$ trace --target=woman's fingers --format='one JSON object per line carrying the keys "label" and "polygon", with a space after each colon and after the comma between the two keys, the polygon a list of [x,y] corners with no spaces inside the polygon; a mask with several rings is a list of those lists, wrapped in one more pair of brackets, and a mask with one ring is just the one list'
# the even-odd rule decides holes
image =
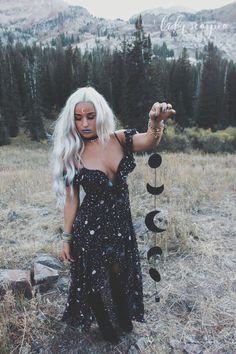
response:
{"label": "woman's fingers", "polygon": [[152,106],[151,113],[152,111],[152,115],[157,116],[160,114],[161,108],[161,104],[158,102],[157,102]]}
{"label": "woman's fingers", "polygon": [[169,103],[163,102],[161,103],[158,102],[154,103],[149,113],[149,117],[152,118],[156,118],[157,116],[161,118],[161,119],[165,119],[172,115],[176,114],[176,111],[172,109],[172,105]]}
{"label": "woman's fingers", "polygon": [[73,263],[74,259],[71,257],[69,248],[67,245],[65,250],[64,248],[62,252],[62,257],[64,261],[72,261]]}

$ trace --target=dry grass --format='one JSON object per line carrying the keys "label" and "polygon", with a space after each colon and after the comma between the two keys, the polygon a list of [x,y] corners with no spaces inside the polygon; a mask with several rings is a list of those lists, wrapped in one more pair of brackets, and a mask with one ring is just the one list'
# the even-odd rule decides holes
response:
{"label": "dry grass", "polygon": [[[235,155],[210,155],[197,153],[187,154],[161,153],[163,161],[161,166],[157,169],[157,185],[164,183],[165,190],[156,200],[157,206],[168,211],[169,219],[168,229],[158,237],[148,236],[150,245],[155,243],[163,247],[163,256],[158,266],[162,279],[156,286],[162,300],[158,303],[154,301],[155,286],[148,273],[149,267],[146,259],[142,259],[146,324],[134,322],[134,333],[125,337],[122,343],[115,347],[102,342],[96,329],[88,336],[83,336],[80,332],[63,327],[57,320],[63,311],[65,300],[65,294],[60,293],[56,287],[46,294],[38,295],[30,301],[13,297],[11,291],[8,291],[1,305],[1,342],[0,353],[127,353],[130,346],[140,337],[144,337],[149,341],[144,353],[236,353],[235,323],[236,277],[235,218],[236,220]],[[58,230],[63,224],[62,211],[55,209],[55,201],[52,191],[52,181],[48,146],[44,144],[34,143],[20,137],[13,139],[12,146],[0,147],[0,193],[1,197],[0,236],[2,245],[0,251],[0,268],[29,269],[34,258],[39,252],[44,251],[60,258],[61,242],[58,238]],[[129,177],[130,196],[133,218],[143,217],[154,208],[154,198],[146,192],[146,183],[154,184],[155,171],[147,166],[148,156],[136,156],[137,167]],[[9,212],[13,211],[18,215],[14,221],[8,221]],[[68,265],[65,265],[65,273],[68,274]]]}

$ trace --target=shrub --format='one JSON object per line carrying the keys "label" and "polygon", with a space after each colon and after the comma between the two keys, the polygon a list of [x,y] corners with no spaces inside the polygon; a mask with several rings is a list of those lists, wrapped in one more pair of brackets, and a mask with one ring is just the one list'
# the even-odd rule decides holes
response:
{"label": "shrub", "polygon": [[185,152],[189,150],[191,147],[190,141],[189,141],[188,137],[184,134],[175,134],[174,127],[170,126],[172,127],[168,127],[167,132],[163,135],[162,140],[160,147],[163,150],[173,151],[173,152],[177,151],[181,151]]}
{"label": "shrub", "polygon": [[193,127],[195,128],[185,128],[184,131],[190,142],[193,149],[198,149],[208,153],[227,152],[234,152],[236,148],[236,128],[232,127],[229,127],[224,130],[219,130],[215,132],[212,132],[211,129],[203,130],[205,129]]}

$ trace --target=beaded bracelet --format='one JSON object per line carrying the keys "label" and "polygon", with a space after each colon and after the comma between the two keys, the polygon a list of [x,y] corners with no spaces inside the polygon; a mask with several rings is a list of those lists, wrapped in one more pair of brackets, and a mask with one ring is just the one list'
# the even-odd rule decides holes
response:
{"label": "beaded bracelet", "polygon": [[71,233],[63,232],[62,236],[63,238],[63,242],[67,243],[71,243],[72,239],[72,234]]}

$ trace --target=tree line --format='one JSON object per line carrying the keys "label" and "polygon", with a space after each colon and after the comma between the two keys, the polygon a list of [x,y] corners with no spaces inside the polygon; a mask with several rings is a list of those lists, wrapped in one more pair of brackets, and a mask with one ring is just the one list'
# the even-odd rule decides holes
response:
{"label": "tree line", "polygon": [[132,37],[128,39],[124,37],[119,48],[113,51],[98,44],[93,50],[83,52],[77,47],[68,46],[64,48],[59,39],[54,46],[13,44],[9,43],[4,46],[0,43],[0,145],[10,143],[10,138],[18,135],[19,131],[23,129],[34,140],[38,141],[45,138],[44,118],[55,120],[55,112],[59,112],[69,95],[79,87],[91,85],[104,95],[110,104],[123,127],[136,127],[139,132],[143,132],[147,129],[148,113],[153,103],[166,101],[171,103],[177,112],[175,121],[180,130],[186,127],[193,127],[210,128],[214,131],[230,126],[236,126],[236,63],[222,58],[218,49],[211,41],[206,45],[201,56],[201,60],[195,64],[191,64],[185,47],[178,59],[166,58],[166,53],[170,52],[166,46],[160,47],[152,46],[150,36],[145,34],[141,16],[135,21],[135,29]]}

